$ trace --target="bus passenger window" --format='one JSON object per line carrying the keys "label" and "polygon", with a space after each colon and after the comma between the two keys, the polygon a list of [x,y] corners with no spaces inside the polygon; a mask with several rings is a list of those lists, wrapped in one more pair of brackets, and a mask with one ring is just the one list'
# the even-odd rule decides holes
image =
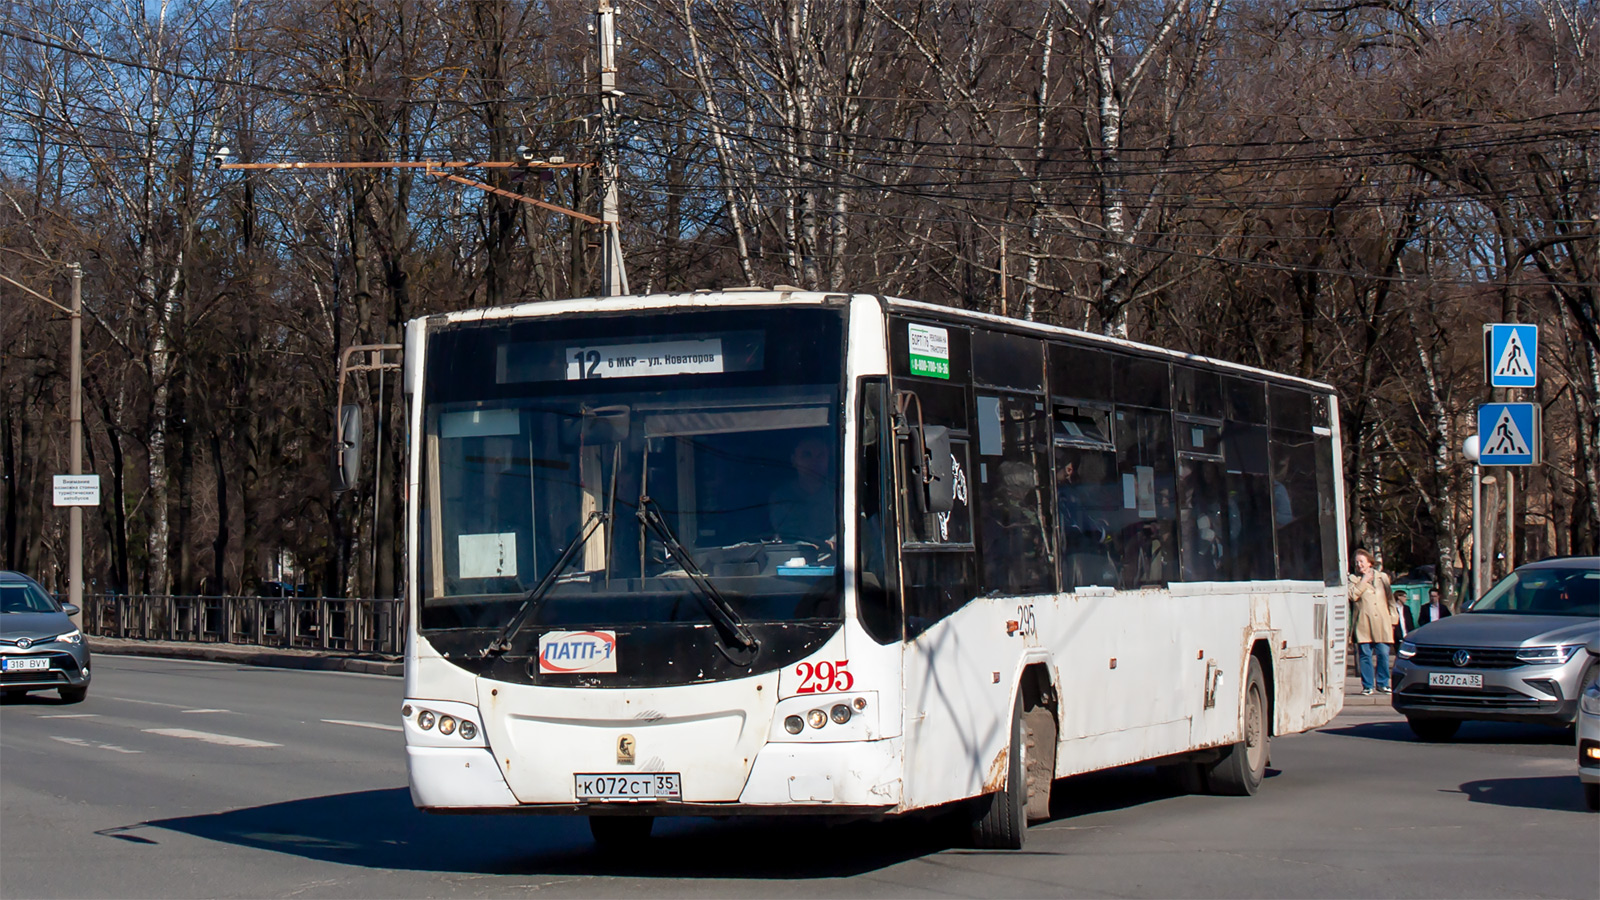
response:
{"label": "bus passenger window", "polygon": [[1118,408],[1114,417],[1118,467],[1122,482],[1123,525],[1120,541],[1122,551],[1120,585],[1124,589],[1163,585],[1177,578],[1175,461],[1170,413]]}
{"label": "bus passenger window", "polygon": [[979,436],[979,501],[983,589],[990,594],[1020,594],[1055,590],[1053,510],[1045,501],[1047,480],[1050,473],[1048,424],[1042,399],[1029,395],[1001,394],[997,396],[977,395],[975,430]]}
{"label": "bus passenger window", "polygon": [[1080,586],[1118,586],[1121,528],[1124,517],[1121,484],[1114,445],[1110,443],[1107,411],[1084,407],[1063,406],[1056,409],[1053,443],[1055,492],[1061,566],[1061,589],[1069,591]]}
{"label": "bus passenger window", "polygon": [[1324,581],[1321,535],[1322,526],[1316,477],[1317,465],[1312,436],[1274,429],[1272,433],[1272,501],[1277,550],[1279,579]]}

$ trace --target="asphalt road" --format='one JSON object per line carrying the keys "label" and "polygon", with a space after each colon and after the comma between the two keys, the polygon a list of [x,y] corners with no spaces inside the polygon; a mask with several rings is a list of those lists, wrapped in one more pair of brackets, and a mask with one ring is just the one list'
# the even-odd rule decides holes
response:
{"label": "asphalt road", "polygon": [[1381,707],[1353,707],[1326,730],[1275,740],[1268,781],[1256,798],[1176,796],[1147,768],[1137,767],[1057,782],[1054,820],[1032,828],[1025,852],[962,850],[950,822],[938,820],[836,825],[807,820],[666,820],[646,849],[617,860],[595,854],[582,818],[423,815],[409,805],[397,717],[401,682],[392,677],[99,655],[90,699],[69,707],[42,693],[0,708],[0,897],[59,897],[705,897],[932,896],[999,897],[1600,897],[1600,817],[1583,811],[1570,733],[1531,727],[1471,724],[1448,746],[1415,743],[1401,719]]}

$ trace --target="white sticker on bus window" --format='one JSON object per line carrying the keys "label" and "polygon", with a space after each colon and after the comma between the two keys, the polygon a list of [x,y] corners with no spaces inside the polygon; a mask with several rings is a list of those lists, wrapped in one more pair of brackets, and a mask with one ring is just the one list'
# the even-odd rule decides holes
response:
{"label": "white sticker on bus window", "polygon": [[458,536],[458,578],[470,578],[513,577],[517,575],[516,532],[506,533],[464,534]]}
{"label": "white sticker on bus window", "polygon": [[1156,510],[1154,476],[1154,468],[1149,466],[1135,466],[1136,482],[1136,491],[1138,502],[1138,515],[1142,518],[1156,518]]}
{"label": "white sticker on bus window", "polygon": [[581,632],[547,632],[539,639],[539,664],[541,673],[559,674],[572,673],[617,673],[616,652],[616,634],[612,631],[585,631]]}
{"label": "white sticker on bus window", "polygon": [[1122,475],[1123,497],[1123,509],[1135,509],[1137,505],[1136,479],[1132,473],[1125,473]]}
{"label": "white sticker on bus window", "polygon": [[603,378],[661,376],[685,374],[714,374],[724,372],[724,356],[721,338],[700,340],[614,345],[595,347],[567,347],[565,353],[567,381]]}

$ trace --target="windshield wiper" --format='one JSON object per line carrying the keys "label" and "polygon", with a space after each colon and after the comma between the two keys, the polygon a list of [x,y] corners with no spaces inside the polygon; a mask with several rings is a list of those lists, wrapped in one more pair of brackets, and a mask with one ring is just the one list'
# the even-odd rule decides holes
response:
{"label": "windshield wiper", "polygon": [[580,551],[601,525],[611,519],[611,513],[593,510],[581,528],[579,537],[570,544],[562,554],[549,568],[537,584],[523,595],[521,604],[514,615],[481,652],[481,657],[508,652],[511,648],[511,639],[526,621],[532,612],[553,587]]}
{"label": "windshield wiper", "polygon": [[[760,649],[759,643],[742,622],[733,608],[710,581],[675,535],[652,498],[642,495],[639,499],[636,518],[660,540],[694,586],[699,589],[695,596],[716,629],[720,638],[718,649],[735,666],[746,667],[756,658]],[[737,645],[743,652],[735,657],[732,645]]]}

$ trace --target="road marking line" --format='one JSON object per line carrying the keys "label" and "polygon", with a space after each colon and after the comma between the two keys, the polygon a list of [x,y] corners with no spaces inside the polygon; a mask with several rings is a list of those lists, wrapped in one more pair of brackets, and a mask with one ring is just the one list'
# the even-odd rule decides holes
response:
{"label": "road marking line", "polygon": [[185,704],[176,704],[132,698],[118,697],[109,697],[105,699],[148,705],[151,705],[182,710],[188,708]]}
{"label": "road marking line", "polygon": [[146,733],[179,738],[198,740],[218,745],[248,748],[257,748],[280,747],[281,744],[250,739],[240,737],[179,728],[161,728],[159,729],[142,729]]}
{"label": "road marking line", "polygon": [[231,710],[224,709],[202,708],[195,709],[183,709],[182,712],[190,714],[201,713],[225,713],[232,714]]}
{"label": "road marking line", "polygon": [[43,719],[67,719],[84,718],[99,717],[98,714],[75,713],[73,714],[58,714],[42,715],[37,718]]}
{"label": "road marking line", "polygon": [[102,749],[125,754],[138,754],[144,751],[129,749],[113,744],[98,742],[93,742],[77,738],[72,738],[60,736],[51,736],[53,740],[77,746],[94,749]]}
{"label": "road marking line", "polygon": [[321,721],[327,723],[362,728],[399,732],[403,730],[402,727],[388,724],[350,720],[322,719]]}

